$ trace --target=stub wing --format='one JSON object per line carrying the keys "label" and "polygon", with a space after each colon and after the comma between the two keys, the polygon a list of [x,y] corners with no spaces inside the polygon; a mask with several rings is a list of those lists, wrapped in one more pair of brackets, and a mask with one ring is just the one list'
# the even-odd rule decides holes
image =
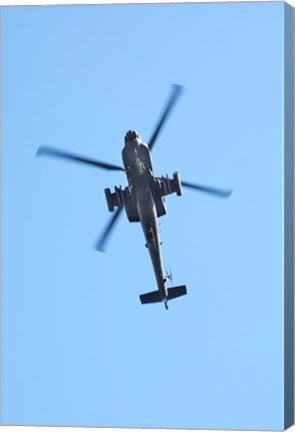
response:
{"label": "stub wing", "polygon": [[162,197],[163,196],[175,193],[179,196],[183,195],[182,194],[182,189],[181,185],[180,176],[178,172],[174,172],[173,174],[173,178],[172,179],[167,176],[164,176],[156,178],[158,184],[159,193]]}

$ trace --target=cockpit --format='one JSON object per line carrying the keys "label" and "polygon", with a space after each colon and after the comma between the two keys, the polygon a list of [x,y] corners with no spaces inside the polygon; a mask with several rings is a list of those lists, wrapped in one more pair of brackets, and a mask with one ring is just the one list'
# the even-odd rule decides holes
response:
{"label": "cockpit", "polygon": [[125,138],[125,145],[139,144],[141,141],[141,140],[140,136],[136,130],[130,130],[126,133]]}

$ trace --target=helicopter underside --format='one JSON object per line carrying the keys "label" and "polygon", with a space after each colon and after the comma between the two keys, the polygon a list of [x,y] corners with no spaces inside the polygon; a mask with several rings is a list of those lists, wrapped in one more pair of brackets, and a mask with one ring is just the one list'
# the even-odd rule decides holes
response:
{"label": "helicopter underside", "polygon": [[174,172],[172,179],[167,176],[155,177],[153,173],[152,162],[150,153],[164,125],[182,90],[181,86],[173,85],[171,94],[150,139],[148,144],[143,143],[138,133],[130,129],[125,136],[125,145],[122,151],[122,158],[124,167],[47,146],[40,146],[37,152],[37,156],[49,156],[63,159],[110,171],[124,171],[127,177],[128,184],[125,188],[115,187],[112,193],[109,187],[105,189],[105,194],[109,211],[114,212],[104,230],[96,243],[95,248],[99,251],[104,251],[106,242],[119,219],[122,209],[125,208],[128,220],[132,222],[141,222],[147,246],[153,266],[158,288],[157,290],[140,296],[141,303],[146,304],[158,302],[164,302],[166,309],[168,301],[186,294],[186,285],[168,288],[166,283],[170,276],[165,274],[163,268],[160,236],[158,218],[166,214],[165,196],[174,193],[182,196],[182,186],[189,189],[207,193],[222,198],[228,198],[232,191],[215,188],[180,180],[178,172]]}

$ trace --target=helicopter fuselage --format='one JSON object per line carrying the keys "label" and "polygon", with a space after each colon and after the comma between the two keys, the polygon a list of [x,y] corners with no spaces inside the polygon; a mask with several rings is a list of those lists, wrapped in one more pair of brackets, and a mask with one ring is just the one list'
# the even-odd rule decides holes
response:
{"label": "helicopter fuselage", "polygon": [[161,299],[165,301],[168,297],[167,278],[164,273],[158,219],[158,215],[156,201],[157,181],[154,176],[150,152],[148,146],[142,142],[137,137],[133,140],[125,141],[125,146],[122,151],[122,156],[124,165],[128,180],[129,190],[131,193],[131,199],[136,206],[138,217],[144,233],[146,243],[151,259]]}
{"label": "helicopter fuselage", "polygon": [[[120,187],[115,187],[115,192],[111,193],[109,188],[105,189],[105,192],[109,210],[114,211],[116,206],[120,208],[124,207],[129,221],[132,222],[140,222],[143,230],[147,247],[149,251],[157,283],[158,290],[149,293],[140,295],[140,299],[143,304],[159,302],[164,302],[166,309],[168,300],[181,296],[187,293],[184,285],[176,287],[167,288],[167,281],[170,277],[164,274],[162,255],[160,235],[159,231],[158,218],[166,214],[165,195],[175,193],[180,196],[182,192],[179,174],[175,172],[171,180],[168,176],[156,177],[154,176],[150,151],[149,147],[142,142],[136,131],[128,131],[125,137],[125,146],[122,151],[122,156],[124,167],[128,181],[128,185],[124,190]],[[116,212],[114,218],[119,214]]]}

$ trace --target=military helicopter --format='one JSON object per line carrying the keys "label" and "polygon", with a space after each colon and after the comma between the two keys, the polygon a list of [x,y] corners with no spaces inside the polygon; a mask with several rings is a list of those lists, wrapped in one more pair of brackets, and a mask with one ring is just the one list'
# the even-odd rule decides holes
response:
{"label": "military helicopter", "polygon": [[37,156],[47,156],[60,158],[93,166],[106,170],[125,171],[129,185],[124,188],[115,186],[113,193],[109,188],[105,188],[105,195],[109,211],[114,213],[95,246],[97,250],[104,251],[106,242],[124,207],[129,222],[140,222],[144,233],[147,248],[149,252],[155,274],[158,290],[140,295],[140,302],[144,304],[163,302],[166,309],[168,309],[168,301],[186,294],[187,290],[185,285],[168,288],[166,283],[172,278],[163,271],[163,265],[160,236],[158,222],[158,218],[166,214],[165,196],[175,193],[178,197],[182,195],[182,187],[204,192],[223,198],[229,197],[232,191],[209,187],[180,180],[179,172],[174,172],[172,178],[165,176],[158,177],[154,175],[151,157],[151,152],[167,118],[184,88],[179,85],[173,85],[170,96],[148,144],[144,143],[136,130],[129,130],[125,136],[125,145],[122,152],[123,167],[92,159],[61,150],[46,146],[40,146],[37,152]]}

